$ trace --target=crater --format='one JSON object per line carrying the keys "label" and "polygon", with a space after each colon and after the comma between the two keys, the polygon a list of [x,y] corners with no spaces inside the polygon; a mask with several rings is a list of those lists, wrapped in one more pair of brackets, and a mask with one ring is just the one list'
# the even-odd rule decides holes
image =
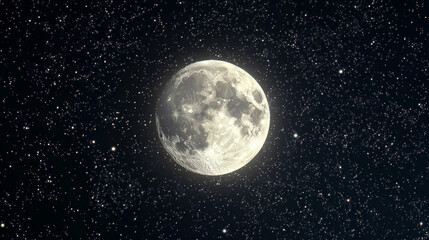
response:
{"label": "crater", "polygon": [[257,103],[262,103],[262,95],[258,90],[254,90],[252,93],[252,94],[254,98]]}
{"label": "crater", "polygon": [[244,136],[248,136],[249,134],[249,127],[245,126],[243,126],[240,130],[241,135]]}

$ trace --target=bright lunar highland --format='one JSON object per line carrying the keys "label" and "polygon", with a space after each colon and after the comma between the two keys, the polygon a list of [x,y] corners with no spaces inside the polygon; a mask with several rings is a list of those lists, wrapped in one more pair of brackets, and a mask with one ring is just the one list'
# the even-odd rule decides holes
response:
{"label": "bright lunar highland", "polygon": [[264,92],[254,78],[242,69],[230,63],[216,60],[207,60],[193,63],[187,66],[174,75],[167,85],[157,104],[156,115],[156,123],[159,136],[163,145],[167,151],[178,164],[190,171],[204,175],[220,175],[232,172],[242,167],[252,160],[261,149],[267,137],[270,120],[269,106]]}

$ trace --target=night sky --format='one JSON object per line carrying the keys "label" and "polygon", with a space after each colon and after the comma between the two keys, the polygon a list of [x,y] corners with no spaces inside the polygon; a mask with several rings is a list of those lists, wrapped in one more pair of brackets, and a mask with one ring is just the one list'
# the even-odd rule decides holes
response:
{"label": "night sky", "polygon": [[[95,4],[85,1],[0,1],[0,78],[1,82],[0,161],[0,239],[359,239],[429,239],[429,109],[428,6],[422,1],[333,1],[170,1],[166,2],[150,1],[121,2],[113,0]],[[261,151],[249,164],[233,173],[214,177],[199,175],[188,171],[176,164],[163,148],[158,136],[155,121],[155,106],[167,82],[180,69],[193,62],[207,59],[225,60],[244,69],[254,77],[265,91],[270,105],[271,123],[268,137]]]}

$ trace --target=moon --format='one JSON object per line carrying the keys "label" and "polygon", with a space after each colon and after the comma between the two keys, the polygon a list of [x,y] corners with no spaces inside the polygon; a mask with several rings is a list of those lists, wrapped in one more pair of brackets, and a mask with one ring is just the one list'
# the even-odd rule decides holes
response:
{"label": "moon", "polygon": [[158,101],[156,108],[156,124],[158,133],[163,146],[175,162],[186,169],[199,174],[216,176],[230,173],[243,167],[255,157],[262,147],[267,137],[270,123],[270,114],[268,102],[264,91],[254,78],[240,67],[224,61],[214,60],[206,60],[193,63],[183,68],[172,77]]}

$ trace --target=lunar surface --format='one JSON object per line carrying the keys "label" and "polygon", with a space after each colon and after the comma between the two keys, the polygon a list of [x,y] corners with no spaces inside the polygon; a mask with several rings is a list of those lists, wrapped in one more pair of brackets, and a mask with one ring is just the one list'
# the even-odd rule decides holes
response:
{"label": "lunar surface", "polygon": [[244,166],[254,158],[263,146],[269,130],[270,115],[268,103],[264,92],[254,78],[242,69],[232,64],[222,61],[208,60],[194,63],[187,66],[174,75],[167,85],[157,104],[156,115],[156,123],[159,136],[163,145],[167,151],[178,164],[190,171],[204,175],[220,175],[232,172]]}

